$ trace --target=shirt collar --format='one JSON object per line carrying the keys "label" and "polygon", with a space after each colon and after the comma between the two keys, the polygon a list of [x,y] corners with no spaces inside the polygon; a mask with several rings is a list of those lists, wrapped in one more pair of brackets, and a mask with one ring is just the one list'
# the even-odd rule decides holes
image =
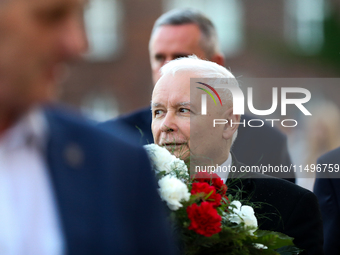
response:
{"label": "shirt collar", "polygon": [[232,156],[230,152],[229,153],[228,157],[226,161],[220,165],[220,169],[228,169],[228,171],[220,173],[217,173],[223,181],[225,183],[228,178],[229,174],[229,171],[232,165]]}
{"label": "shirt collar", "polygon": [[38,108],[32,108],[13,125],[0,139],[0,150],[4,150],[8,151],[13,150],[20,147],[29,146],[33,146],[39,149],[43,149],[46,143],[47,131],[48,129],[47,122],[44,116],[42,109]]}

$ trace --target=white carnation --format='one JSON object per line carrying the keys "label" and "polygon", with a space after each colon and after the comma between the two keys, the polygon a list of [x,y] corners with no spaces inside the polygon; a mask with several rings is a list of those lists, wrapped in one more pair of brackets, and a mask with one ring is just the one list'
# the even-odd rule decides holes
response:
{"label": "white carnation", "polygon": [[151,160],[155,171],[157,172],[161,172],[165,171],[165,175],[171,173],[174,169],[178,170],[182,174],[188,175],[188,170],[183,160],[177,158],[173,155],[166,149],[155,144],[150,144],[144,146]]}
{"label": "white carnation", "polygon": [[[245,226],[253,227],[257,228],[258,226],[257,218],[255,216],[253,208],[249,206],[245,205],[242,206],[241,202],[237,201],[233,201],[230,205],[234,205],[236,208],[229,207],[232,212],[229,216],[228,219],[232,222],[239,224],[244,221]],[[253,229],[249,231],[252,235],[256,230],[257,229]]]}
{"label": "white carnation", "polygon": [[175,157],[175,158],[170,164],[171,169],[175,169],[179,171],[180,174],[187,176],[189,176],[188,169],[184,161],[180,159]]}
{"label": "white carnation", "polygon": [[173,155],[166,149],[155,144],[148,144],[150,145],[145,145],[144,147],[147,151],[150,158],[154,167],[154,170],[157,172],[165,171],[167,175],[171,170],[171,166],[170,163],[177,158]]}
{"label": "white carnation", "polygon": [[182,207],[181,201],[189,201],[190,197],[190,194],[186,185],[180,180],[175,177],[168,175],[158,181],[159,187],[159,192],[161,197],[163,201],[167,202],[168,207],[172,210],[175,211]]}

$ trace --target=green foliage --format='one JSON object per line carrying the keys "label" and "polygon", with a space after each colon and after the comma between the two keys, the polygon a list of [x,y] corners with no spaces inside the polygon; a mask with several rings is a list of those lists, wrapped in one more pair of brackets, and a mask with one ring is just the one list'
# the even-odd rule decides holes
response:
{"label": "green foliage", "polygon": [[[222,231],[219,233],[210,237],[205,237],[194,233],[186,229],[182,229],[181,238],[185,244],[184,247],[184,254],[191,255],[209,254],[214,255],[220,254],[239,255],[274,254],[288,255],[291,254],[298,254],[302,251],[295,247],[292,241],[294,239],[281,233],[267,231],[257,230],[255,235],[250,235],[248,230],[252,229],[243,225],[245,224],[234,224],[229,222],[229,225],[224,225]],[[253,244],[261,244],[267,246],[267,249],[259,249]]]}
{"label": "green foliage", "polygon": [[277,252],[281,255],[296,255],[301,253],[302,251],[302,250],[294,246],[287,246],[277,249]]}
{"label": "green foliage", "polygon": [[274,250],[284,246],[293,246],[293,238],[287,236],[281,233],[268,231],[261,230],[257,230],[256,233],[257,238],[257,242],[261,243],[268,247],[268,249],[274,249]]}

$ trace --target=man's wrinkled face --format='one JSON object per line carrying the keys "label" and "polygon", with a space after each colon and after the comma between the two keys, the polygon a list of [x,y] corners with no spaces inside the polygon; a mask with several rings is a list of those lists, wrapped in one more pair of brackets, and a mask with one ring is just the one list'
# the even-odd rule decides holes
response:
{"label": "man's wrinkled face", "polygon": [[186,75],[179,74],[174,77],[171,75],[165,75],[159,80],[154,89],[152,96],[152,130],[155,143],[166,148],[177,157],[184,159],[189,158],[190,137],[190,116],[191,112],[190,97],[190,81]]}
{"label": "man's wrinkled face", "polygon": [[203,59],[207,57],[205,53],[202,49],[200,43],[201,37],[201,33],[198,26],[195,24],[186,24],[182,25],[165,25],[158,28],[154,33],[151,38],[149,46],[150,58],[151,66],[152,70],[153,82],[155,84],[161,76],[159,72],[161,67],[168,62],[177,58],[181,57],[185,57],[194,54]]}
{"label": "man's wrinkled face", "polygon": [[62,65],[67,61],[78,56],[87,49],[87,42],[83,24],[83,16],[84,0],[9,0],[0,3],[0,109],[9,108],[24,108],[33,104],[50,100],[53,94],[54,84],[62,69]]}
{"label": "man's wrinkled face", "polygon": [[226,149],[228,145],[226,139],[232,138],[224,136],[224,125],[213,127],[213,119],[220,119],[224,117],[225,108],[219,106],[215,106],[213,102],[208,102],[209,111],[207,115],[201,115],[201,100],[202,90],[196,89],[190,91],[190,78],[199,77],[195,73],[184,71],[175,73],[175,76],[168,74],[162,76],[155,86],[152,97],[152,130],[155,143],[161,146],[164,146],[177,157],[187,160],[191,153],[200,157],[206,157],[211,159],[218,163],[222,163],[225,159]]}

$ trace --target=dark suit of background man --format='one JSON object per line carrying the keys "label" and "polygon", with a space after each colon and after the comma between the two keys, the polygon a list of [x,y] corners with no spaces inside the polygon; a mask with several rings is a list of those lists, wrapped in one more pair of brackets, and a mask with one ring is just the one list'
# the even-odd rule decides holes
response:
{"label": "dark suit of background man", "polygon": [[[160,77],[159,69],[167,62],[176,58],[194,54],[203,59],[209,60],[224,66],[224,58],[218,47],[218,42],[215,28],[211,21],[203,14],[195,10],[189,9],[179,9],[163,14],[155,23],[153,28],[149,45],[150,59],[154,85]],[[285,165],[290,166],[291,162],[287,147],[286,137],[280,131],[265,124],[262,128],[251,128],[240,125],[238,137],[232,149],[235,154],[240,161],[248,165]],[[151,117],[150,106],[140,110],[111,121],[106,122],[102,126],[135,143],[145,144],[152,143],[153,139],[151,131]],[[294,173],[274,173],[273,176],[287,179],[295,183],[295,178]],[[245,113],[241,120],[248,122],[252,117]]]}
{"label": "dark suit of background man", "polygon": [[[340,183],[340,174],[339,170],[340,160],[340,148],[331,151],[322,156],[318,159],[317,164],[327,164],[320,166],[323,170],[326,165],[326,171],[321,173],[317,173],[314,188],[314,192],[318,198],[323,221],[324,233],[324,250],[325,254],[330,255],[336,255],[340,254]],[[337,172],[335,172],[337,166]]]}
{"label": "dark suit of background man", "polygon": [[0,2],[0,249],[0,253],[13,255],[32,254],[36,255],[87,254],[173,254],[173,249],[155,182],[146,153],[142,148],[133,147],[118,139],[97,129],[80,118],[50,105],[55,93],[56,74],[61,71],[63,63],[79,55],[87,49],[87,42],[83,27],[83,18],[84,0],[9,0]]}

